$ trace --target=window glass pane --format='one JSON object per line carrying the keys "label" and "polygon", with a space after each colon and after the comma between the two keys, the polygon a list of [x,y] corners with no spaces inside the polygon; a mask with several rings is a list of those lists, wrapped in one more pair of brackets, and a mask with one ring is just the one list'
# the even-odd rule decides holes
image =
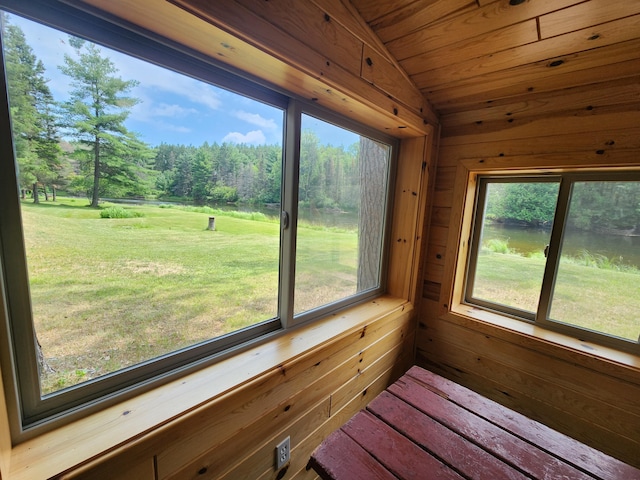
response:
{"label": "window glass pane", "polygon": [[536,313],[545,266],[545,248],[549,241],[557,199],[559,184],[555,182],[486,182],[485,207],[481,220],[481,233],[477,252],[477,259],[472,291],[473,298],[532,313]]}
{"label": "window glass pane", "polygon": [[42,392],[50,393],[278,316],[279,214],[284,111],[11,15],[4,18],[3,33],[9,92],[34,324],[44,360],[41,373]]}
{"label": "window glass pane", "polygon": [[299,215],[297,235],[294,312],[298,314],[380,286],[381,253],[386,205],[390,147],[304,114],[302,120],[299,184]]}
{"label": "window glass pane", "polygon": [[561,250],[561,257],[553,295],[550,316],[557,321],[619,337],[636,341],[640,334],[640,319],[638,315],[638,300],[640,296],[640,182],[628,181],[590,181],[574,183]]}

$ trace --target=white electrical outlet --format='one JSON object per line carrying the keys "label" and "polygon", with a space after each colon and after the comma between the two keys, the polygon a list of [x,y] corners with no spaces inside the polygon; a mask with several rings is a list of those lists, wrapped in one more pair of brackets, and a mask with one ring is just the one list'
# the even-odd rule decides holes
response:
{"label": "white electrical outlet", "polygon": [[288,435],[284,440],[277,445],[276,450],[276,469],[280,469],[289,462],[290,458],[290,438]]}

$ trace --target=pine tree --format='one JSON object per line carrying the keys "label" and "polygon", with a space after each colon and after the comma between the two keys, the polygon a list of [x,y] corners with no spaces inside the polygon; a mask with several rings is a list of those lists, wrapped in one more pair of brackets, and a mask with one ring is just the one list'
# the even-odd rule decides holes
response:
{"label": "pine tree", "polygon": [[131,185],[136,182],[136,169],[122,159],[122,152],[135,136],[123,126],[132,108],[139,100],[125,95],[138,84],[133,80],[123,80],[116,75],[118,71],[110,58],[103,56],[101,51],[96,45],[74,37],[69,37],[69,44],[75,49],[76,59],[65,54],[64,65],[59,67],[62,72],[71,78],[72,89],[70,100],[64,104],[69,131],[79,142],[81,146],[75,153],[81,164],[86,175],[86,187],[90,197],[92,207],[97,207],[101,192],[112,190],[122,191],[121,187],[128,185],[124,190],[130,189]]}
{"label": "pine tree", "polygon": [[24,33],[19,27],[8,22],[6,15],[2,14],[2,28],[5,47],[5,58],[9,97],[16,154],[20,174],[19,181],[22,190],[32,188],[34,203],[39,201],[38,190],[40,184],[45,188],[59,180],[62,167],[62,151],[59,146],[54,99],[48,86],[43,63],[37,59],[32,49],[27,43]]}

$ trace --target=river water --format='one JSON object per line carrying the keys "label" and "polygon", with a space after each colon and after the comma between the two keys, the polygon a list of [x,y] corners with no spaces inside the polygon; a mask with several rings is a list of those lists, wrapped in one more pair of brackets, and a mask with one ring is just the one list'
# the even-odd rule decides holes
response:
{"label": "river water", "polygon": [[[581,251],[587,250],[591,255],[604,255],[609,259],[627,265],[633,265],[640,268],[640,237],[599,234],[590,232],[578,231],[566,231],[564,240],[563,255],[579,256]],[[484,241],[494,238],[507,241],[509,247],[518,253],[525,255],[536,252],[542,252],[549,241],[551,231],[547,229],[518,227],[501,225],[486,225],[483,235]]]}

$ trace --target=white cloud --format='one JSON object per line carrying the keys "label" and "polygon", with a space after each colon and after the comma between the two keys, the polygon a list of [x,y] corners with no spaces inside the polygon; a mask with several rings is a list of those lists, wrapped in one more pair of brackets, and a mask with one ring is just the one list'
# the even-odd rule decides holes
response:
{"label": "white cloud", "polygon": [[179,105],[175,104],[170,105],[165,103],[162,103],[152,108],[149,115],[154,116],[178,118],[183,118],[188,116],[192,114],[196,114],[199,112],[193,108],[186,108]]}
{"label": "white cloud", "polygon": [[246,134],[243,134],[239,132],[230,132],[223,138],[223,142],[251,144],[262,144],[266,143],[266,138],[264,134],[260,129],[255,131],[251,131]]}
{"label": "white cloud", "polygon": [[260,127],[269,130],[276,130],[278,127],[276,123],[273,119],[267,119],[258,114],[250,113],[243,111],[237,111],[233,113],[235,117],[246,122]]}

